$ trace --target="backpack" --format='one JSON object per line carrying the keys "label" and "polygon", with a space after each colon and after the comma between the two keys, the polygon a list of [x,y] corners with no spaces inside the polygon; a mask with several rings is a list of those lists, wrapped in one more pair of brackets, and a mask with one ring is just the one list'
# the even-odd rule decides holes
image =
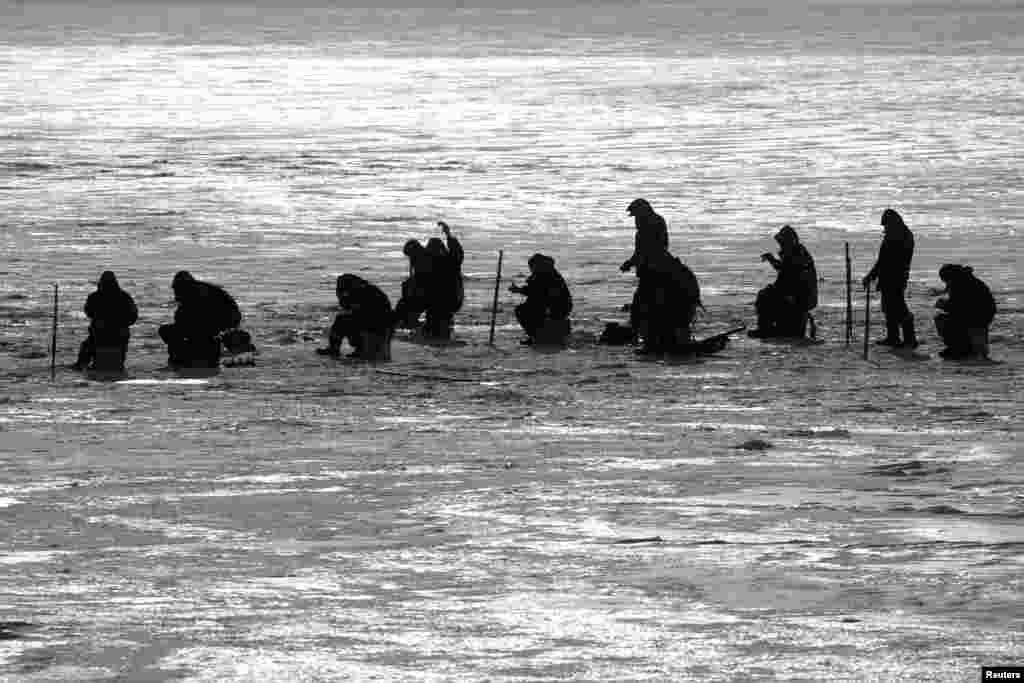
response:
{"label": "backpack", "polygon": [[676,258],[676,262],[678,266],[675,276],[676,281],[683,292],[685,292],[689,300],[692,301],[694,306],[699,306],[703,307],[698,279],[691,269]]}

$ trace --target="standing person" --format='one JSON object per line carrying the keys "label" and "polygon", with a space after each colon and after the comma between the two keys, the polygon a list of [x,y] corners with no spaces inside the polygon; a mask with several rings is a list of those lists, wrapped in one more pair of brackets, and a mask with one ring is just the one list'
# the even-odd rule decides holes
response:
{"label": "standing person", "polygon": [[941,311],[935,318],[936,329],[946,347],[939,355],[946,359],[960,359],[973,357],[988,358],[988,331],[996,312],[996,304],[988,286],[973,274],[972,268],[957,264],[944,264],[939,271],[939,277],[946,285],[947,297],[940,298],[935,304]]}
{"label": "standing person", "polygon": [[137,307],[132,297],[120,287],[115,274],[111,271],[103,271],[97,284],[97,290],[88,296],[83,310],[90,321],[88,336],[81,344],[77,361],[72,367],[78,371],[90,367],[96,357],[96,347],[116,347],[120,349],[120,370],[124,370],[127,348],[130,337],[130,326],[136,323],[138,319]]}
{"label": "standing person", "polygon": [[527,300],[515,307],[515,315],[527,336],[525,344],[532,344],[538,341],[538,335],[545,337],[544,331],[550,326],[557,330],[558,342],[562,342],[569,332],[569,316],[573,306],[571,294],[565,280],[555,267],[554,258],[538,253],[527,260],[530,273],[524,286],[510,285],[509,292],[525,295]]}
{"label": "standing person", "polygon": [[778,257],[769,253],[762,254],[761,260],[770,263],[778,273],[775,282],[760,290],[755,303],[757,318],[757,328],[748,333],[749,337],[762,338],[777,336],[804,337],[810,311],[817,306],[817,274],[813,258],[800,241],[796,232],[790,225],[784,225],[774,237],[780,248]]}
{"label": "standing person", "polygon": [[353,350],[350,356],[372,360],[388,360],[393,320],[392,308],[388,297],[382,290],[356,275],[345,273],[336,279],[336,293],[340,309],[328,334],[328,347],[316,350],[318,354],[336,357],[340,355],[341,344],[346,338]]}
{"label": "standing person", "polygon": [[172,287],[178,306],[174,315],[174,323],[160,326],[159,334],[168,347],[169,358],[168,362],[170,366],[216,367],[220,359],[221,335],[239,327],[241,320],[241,313],[233,297],[219,286],[197,280],[187,271],[179,271],[173,278]]}
{"label": "standing person", "polygon": [[[877,288],[881,295],[881,305],[886,321],[887,337],[877,340],[875,344],[914,349],[918,346],[914,325],[914,319],[905,301],[905,292],[908,282],[914,247],[913,235],[899,214],[890,207],[882,213],[881,224],[884,229],[884,235],[876,263],[862,281],[865,290],[877,278]],[[900,331],[904,336],[900,340]]]}
{"label": "standing person", "polygon": [[638,198],[629,204],[626,212],[634,217],[636,229],[633,254],[620,267],[620,271],[625,272],[635,268],[638,281],[630,310],[630,325],[636,337],[645,336],[653,307],[653,281],[651,264],[652,260],[659,259],[668,249],[668,232],[665,220],[655,212],[646,199]]}
{"label": "standing person", "polygon": [[460,310],[464,301],[464,287],[462,269],[464,258],[464,250],[459,240],[452,235],[450,228],[443,220],[438,222],[445,237],[444,243],[438,238],[430,238],[425,248],[430,260],[430,270],[425,323],[423,329],[425,336],[446,341],[451,336],[454,314]]}

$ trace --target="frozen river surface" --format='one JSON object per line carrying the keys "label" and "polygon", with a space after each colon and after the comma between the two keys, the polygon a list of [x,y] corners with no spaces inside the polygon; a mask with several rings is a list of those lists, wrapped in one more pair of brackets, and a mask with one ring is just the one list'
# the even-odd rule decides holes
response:
{"label": "frozen river surface", "polygon": [[[437,351],[397,341],[388,374],[314,358],[262,357],[257,369],[231,369],[205,381],[166,377],[118,384],[26,378],[4,403],[0,533],[8,540],[0,564],[6,613],[28,624],[0,643],[0,667],[16,680],[290,680],[732,680],[736,679],[973,680],[982,664],[1021,660],[1021,553],[1020,372],[1005,365],[949,368],[938,361],[909,362],[887,355],[867,364],[843,348],[767,346],[743,339],[715,358],[675,364],[639,362],[624,350],[587,347],[554,355],[477,345]],[[970,403],[951,401],[950,392],[970,392]]]}
{"label": "frozen river surface", "polygon": [[[1022,242],[1023,12],[1015,3],[780,1],[769,12],[739,1],[410,9],[389,1],[373,10],[225,2],[117,3],[7,3],[0,6],[0,681],[71,681],[977,681],[982,665],[1024,663],[1024,532]],[[634,240],[626,204],[646,196],[669,223],[672,250],[699,275],[706,308],[699,334],[752,321],[754,295],[773,275],[758,259],[784,222],[794,226],[818,263],[820,345],[766,344],[741,336],[715,357],[660,363],[592,343],[606,321],[623,318],[634,278],[617,272]],[[355,271],[395,297],[406,270],[402,242],[431,236],[443,218],[466,245],[467,303],[456,324],[463,347],[431,348],[398,341],[386,368],[330,361],[313,354],[333,313],[335,275]],[[212,378],[183,378],[167,372],[155,327],[170,319],[170,277],[182,267],[234,293],[261,352],[254,368],[227,368]],[[860,358],[863,294],[855,293],[857,340],[843,344],[845,242],[858,278],[869,269],[880,242],[879,216],[888,205],[900,210],[918,239],[908,296],[925,346],[911,359],[876,349]],[[47,358],[54,282],[60,284],[58,359],[68,365],[87,326],[80,308],[101,271],[111,268],[140,304],[125,382],[98,382],[62,368],[51,383]],[[944,363],[931,324],[940,264],[966,262],[991,286],[998,304],[990,363]],[[574,291],[574,343],[557,355],[520,347],[506,287],[535,251],[552,255]],[[486,345],[497,250],[506,263],[495,348]]]}

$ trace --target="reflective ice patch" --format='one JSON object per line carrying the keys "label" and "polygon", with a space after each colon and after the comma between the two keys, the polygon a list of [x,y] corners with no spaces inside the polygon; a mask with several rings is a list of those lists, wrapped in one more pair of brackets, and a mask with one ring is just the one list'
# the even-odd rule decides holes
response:
{"label": "reflective ice patch", "polygon": [[195,385],[208,384],[210,380],[203,378],[169,378],[165,379],[153,378],[140,378],[134,379],[117,380],[116,384],[129,385]]}
{"label": "reflective ice patch", "polygon": [[0,564],[4,565],[27,564],[38,564],[50,562],[67,553],[60,551],[23,551],[14,553],[0,554]]}

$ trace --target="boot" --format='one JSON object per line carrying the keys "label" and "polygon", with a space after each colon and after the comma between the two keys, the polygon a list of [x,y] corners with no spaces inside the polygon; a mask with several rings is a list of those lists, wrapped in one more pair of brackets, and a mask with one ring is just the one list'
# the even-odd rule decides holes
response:
{"label": "boot", "polygon": [[902,322],[903,341],[901,345],[903,348],[914,349],[918,347],[919,343],[916,337],[914,325],[914,320],[912,315],[908,315]]}
{"label": "boot", "polygon": [[77,371],[82,371],[90,366],[94,352],[93,341],[91,336],[81,343],[77,360],[71,367],[73,369]]}
{"label": "boot", "polygon": [[328,346],[324,348],[317,348],[315,352],[319,355],[334,357],[340,357],[340,350],[341,340],[332,336],[329,340]]}

